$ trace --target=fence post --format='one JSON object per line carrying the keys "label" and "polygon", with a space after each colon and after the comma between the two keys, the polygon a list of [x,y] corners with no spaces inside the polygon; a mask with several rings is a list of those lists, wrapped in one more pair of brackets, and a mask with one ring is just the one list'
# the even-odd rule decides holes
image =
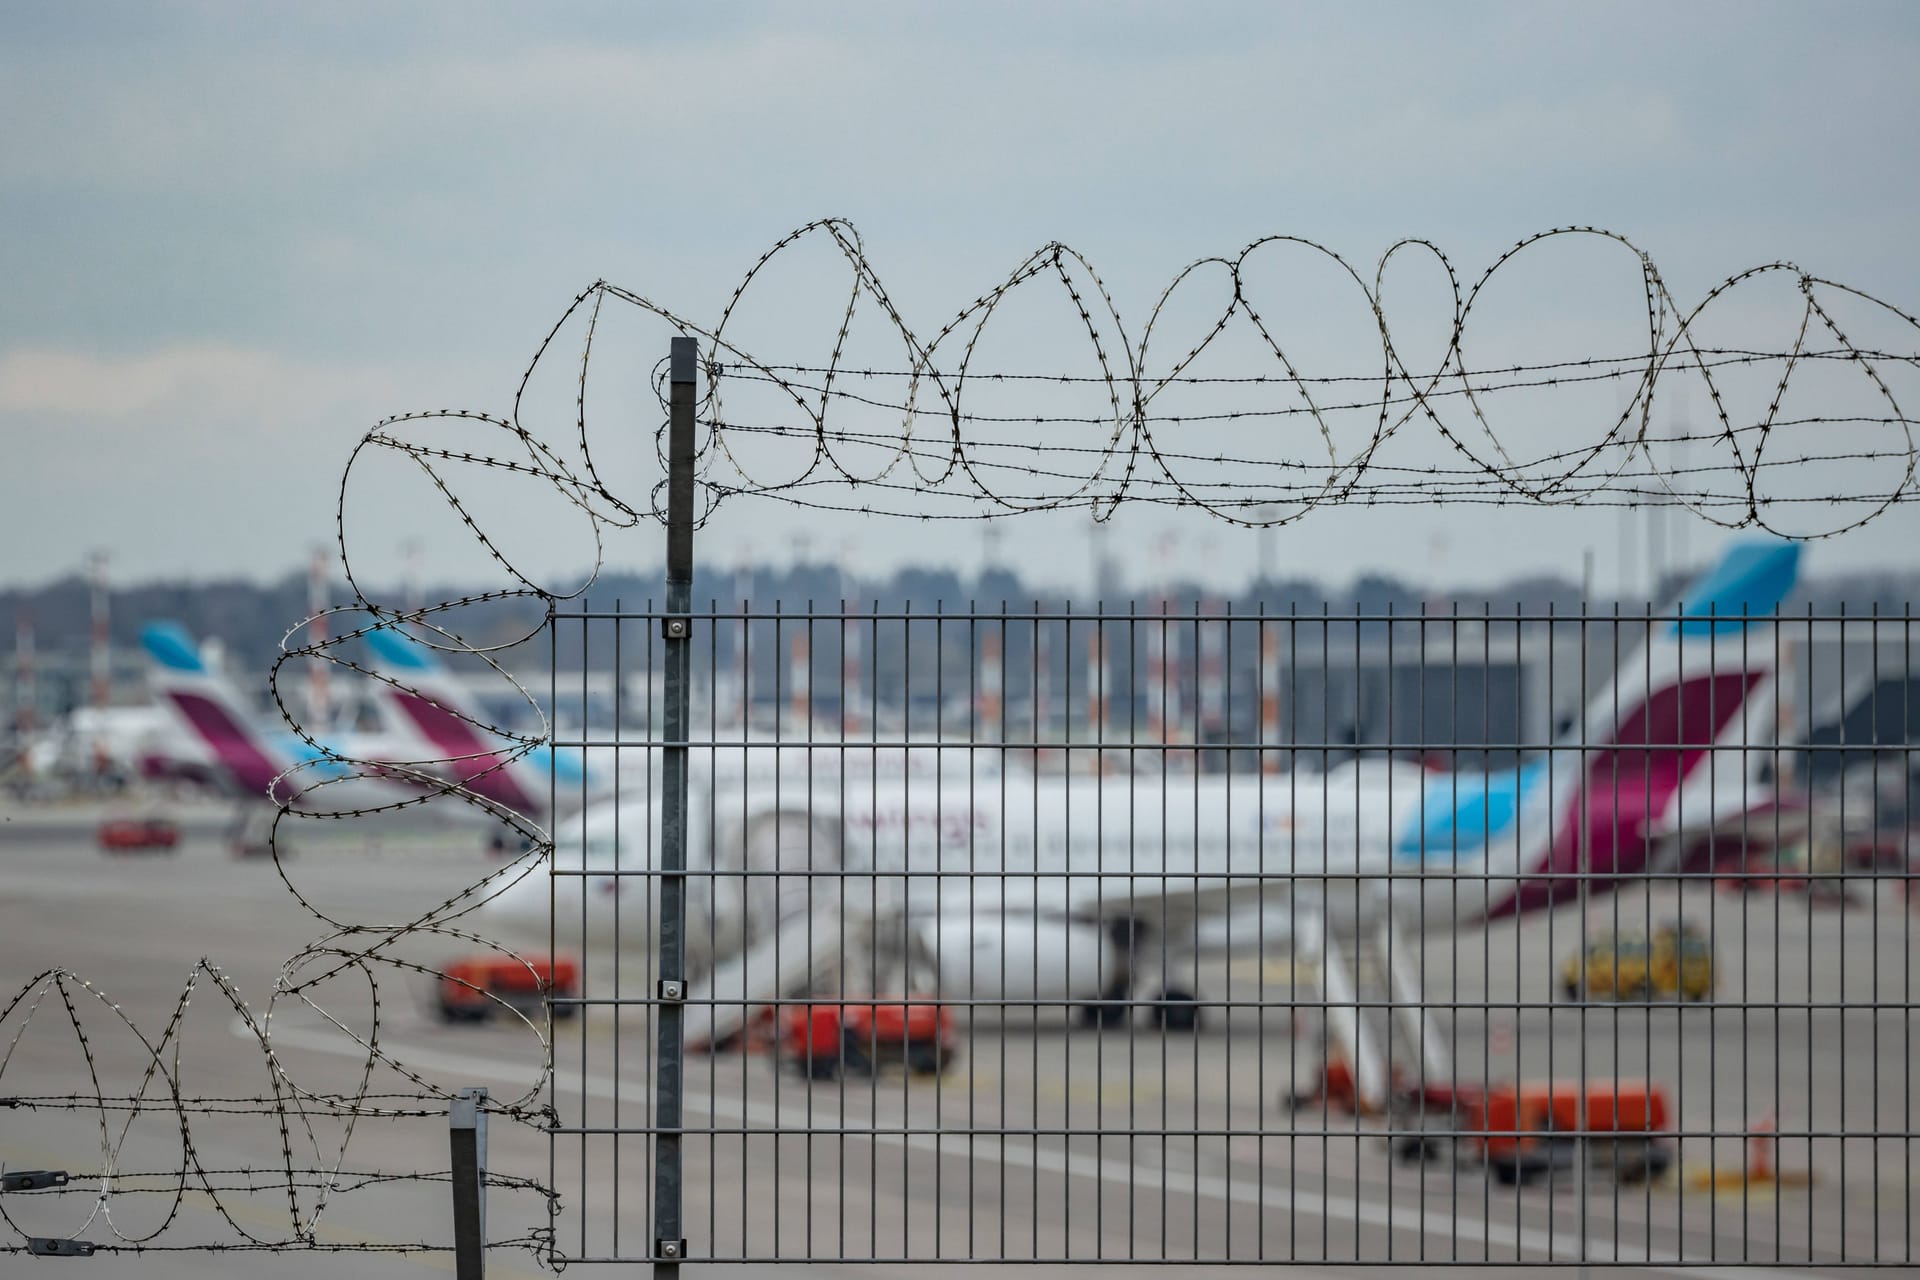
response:
{"label": "fence post", "polygon": [[683,1067],[685,880],[687,861],[691,625],[690,613],[693,564],[696,339],[684,336],[671,338],[669,381],[667,563],[665,615],[663,619],[665,689],[660,850],[659,987],[656,992],[657,1044],[655,1104],[654,1276],[676,1277],[686,1250],[682,1220],[681,1140]]}
{"label": "fence post", "polygon": [[449,1120],[455,1263],[457,1280],[484,1280],[486,1239],[485,1224],[485,1175],[487,1156],[487,1116],[484,1106],[489,1094],[486,1088],[462,1088],[450,1104]]}

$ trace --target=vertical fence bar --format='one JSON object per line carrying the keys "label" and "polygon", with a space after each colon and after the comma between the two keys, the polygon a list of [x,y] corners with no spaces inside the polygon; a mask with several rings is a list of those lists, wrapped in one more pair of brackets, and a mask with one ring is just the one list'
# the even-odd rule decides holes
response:
{"label": "vertical fence bar", "polygon": [[677,336],[670,342],[666,609],[663,622],[665,693],[663,724],[658,971],[654,1220],[654,1276],[676,1278],[686,1250],[682,1221],[682,1181],[681,1146],[685,972],[685,903],[689,804],[688,777],[690,698],[690,616],[693,561],[694,440],[696,340]]}
{"label": "vertical fence bar", "polygon": [[[557,879],[550,873],[558,867],[557,848],[558,820],[553,822],[548,850],[547,957],[550,966],[554,963],[558,948]],[[557,706],[558,656],[559,634],[554,602],[550,598],[546,613],[546,629],[549,676],[546,705],[550,708]],[[559,1234],[559,1199],[556,1195],[548,1200],[549,1237],[545,1262],[552,1266],[560,1253]],[[547,812],[550,816],[558,813],[558,761],[560,753],[557,747],[548,756]],[[550,1116],[559,1117],[559,1068],[557,1062],[547,1074],[545,1093]],[[558,1187],[558,1134],[549,1132],[547,1186]],[[557,1043],[554,1026],[553,992],[549,992],[545,1004],[544,1033],[548,1045]],[[586,1222],[584,1210],[580,1221]]]}
{"label": "vertical fence bar", "polygon": [[462,1088],[449,1105],[449,1123],[455,1267],[457,1280],[484,1280],[486,1251],[485,1186],[487,1155],[487,1114],[484,1108],[489,1095],[486,1088]]}

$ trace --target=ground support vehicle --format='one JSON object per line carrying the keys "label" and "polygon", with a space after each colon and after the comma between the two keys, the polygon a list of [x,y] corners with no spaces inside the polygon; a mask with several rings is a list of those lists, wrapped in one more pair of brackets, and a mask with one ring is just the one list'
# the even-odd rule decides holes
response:
{"label": "ground support vehicle", "polygon": [[[481,1021],[501,1011],[503,1005],[531,1019],[539,1019],[548,996],[566,1000],[578,997],[580,989],[578,960],[570,956],[516,956],[487,953],[456,958],[445,965],[437,984],[437,1003],[440,1016],[448,1022]],[[557,1003],[552,1008],[555,1019],[572,1017],[577,1005]]]}
{"label": "ground support vehicle", "polygon": [[1691,925],[1666,925],[1654,930],[1651,935],[1625,930],[1594,935],[1583,950],[1568,958],[1561,971],[1561,989],[1568,999],[1627,1001],[1670,1000],[1701,1001],[1712,997],[1715,982],[1713,949],[1707,933]]}
{"label": "ground support vehicle", "polygon": [[180,836],[177,826],[168,819],[157,817],[140,818],[115,818],[104,821],[98,829],[97,838],[100,847],[107,852],[119,853],[140,850],[155,850],[172,851],[177,845]]}
{"label": "ground support vehicle", "polygon": [[1527,1082],[1494,1086],[1467,1111],[1479,1133],[1480,1154],[1497,1180],[1505,1184],[1528,1183],[1556,1169],[1573,1169],[1583,1151],[1591,1168],[1608,1172],[1620,1183],[1638,1183],[1659,1178],[1672,1166],[1676,1146],[1668,1128],[1668,1110],[1665,1092],[1641,1080],[1599,1080],[1586,1082]]}
{"label": "ground support vehicle", "polygon": [[871,1075],[890,1063],[898,1063],[914,1074],[940,1074],[953,1062],[957,1052],[951,1011],[929,1001],[908,1000],[850,1003],[811,1003],[784,1008],[781,1017],[783,1055],[811,1080],[833,1080],[845,1075]]}
{"label": "ground support vehicle", "polygon": [[[1400,1160],[1418,1163],[1444,1161],[1482,1165],[1497,1181],[1509,1185],[1530,1183],[1558,1171],[1573,1172],[1584,1158],[1588,1168],[1627,1185],[1658,1179],[1672,1167],[1678,1149],[1669,1125],[1670,1110],[1665,1090],[1641,1079],[1506,1082],[1485,1086],[1455,1082],[1408,1083],[1397,1077],[1389,1116],[1396,1128],[1429,1127],[1394,1139],[1393,1148]],[[1291,1098],[1293,1106],[1319,1105],[1352,1111],[1356,1100],[1351,1071],[1337,1059],[1330,1064],[1320,1091]]]}

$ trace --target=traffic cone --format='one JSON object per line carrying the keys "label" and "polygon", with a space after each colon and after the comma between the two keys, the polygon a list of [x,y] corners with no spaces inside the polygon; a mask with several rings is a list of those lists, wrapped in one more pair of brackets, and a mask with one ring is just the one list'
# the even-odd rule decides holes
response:
{"label": "traffic cone", "polygon": [[1766,1183],[1775,1181],[1775,1157],[1777,1153],[1777,1141],[1773,1135],[1778,1130],[1773,1114],[1769,1113],[1751,1125],[1747,1145],[1748,1154],[1747,1159],[1746,1176],[1748,1183]]}
{"label": "traffic cone", "polygon": [[1695,1170],[1686,1180],[1692,1189],[1714,1192],[1748,1192],[1757,1188],[1807,1187],[1813,1180],[1810,1170],[1782,1171],[1777,1166],[1777,1119],[1771,1111],[1747,1122],[1745,1166],[1737,1169],[1711,1167]]}

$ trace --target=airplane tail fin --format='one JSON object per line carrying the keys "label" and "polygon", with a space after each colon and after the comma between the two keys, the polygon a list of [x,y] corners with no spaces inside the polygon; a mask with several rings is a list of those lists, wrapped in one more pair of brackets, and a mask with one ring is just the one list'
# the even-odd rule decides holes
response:
{"label": "airplane tail fin", "polygon": [[1669,628],[1671,634],[1682,637],[1740,634],[1755,625],[1767,625],[1797,583],[1801,544],[1782,541],[1739,542],[1730,547],[1707,573],[1697,580],[1684,594]]}
{"label": "airplane tail fin", "polygon": [[[1775,804],[1776,795],[1768,770],[1778,738],[1780,643],[1774,621],[1797,579],[1801,547],[1787,542],[1736,543],[1667,610],[1657,611],[1649,621],[1645,646],[1625,661],[1588,706],[1578,768],[1569,771],[1573,809],[1556,844],[1589,849],[1590,869],[1631,873],[1661,856],[1685,856],[1689,840]],[[1556,847],[1556,861],[1577,855]]]}
{"label": "airplane tail fin", "polygon": [[1596,890],[1707,846],[1723,826],[1744,830],[1747,818],[1777,803],[1773,782],[1765,773],[1778,738],[1778,675],[1781,647],[1773,623],[1797,579],[1800,551],[1796,543],[1737,543],[1669,609],[1644,620],[1588,618],[1580,654],[1617,639],[1622,660],[1584,707],[1583,722],[1561,736],[1550,751],[1515,768],[1476,776],[1450,775],[1433,779],[1423,790],[1395,845],[1395,856],[1422,861],[1478,856],[1519,873],[1511,880],[1488,880],[1487,916],[1496,917],[1574,897],[1583,884]]}
{"label": "airplane tail fin", "polygon": [[1734,543],[1669,609],[1656,611],[1649,620],[1645,647],[1623,661],[1612,681],[1603,686],[1587,708],[1584,743],[1630,754],[1636,764],[1649,752],[1677,766],[1681,757],[1733,739],[1743,745],[1772,742],[1776,726],[1772,722],[1779,654],[1772,624],[1780,606],[1796,584],[1801,548],[1793,542]]}
{"label": "airplane tail fin", "polygon": [[432,649],[389,624],[370,629],[361,636],[386,679],[379,683],[383,698],[415,732],[440,753],[450,757],[491,753],[499,744],[487,741],[467,708],[471,693],[447,669]]}
{"label": "airplane tail fin", "polygon": [[177,622],[155,621],[141,628],[140,641],[151,663],[151,683],[157,699],[169,708],[184,730],[200,744],[242,794],[265,795],[272,783],[297,762],[257,728],[252,715],[227,680],[208,666],[191,634]]}
{"label": "airplane tail fin", "polygon": [[517,812],[534,815],[545,810],[550,789],[579,785],[577,761],[564,756],[557,760],[544,744],[530,749],[487,727],[488,719],[477,711],[477,699],[468,684],[448,668],[433,648],[390,623],[367,630],[362,636],[385,678],[377,682],[381,696],[403,722],[422,740],[448,778],[478,795]]}

